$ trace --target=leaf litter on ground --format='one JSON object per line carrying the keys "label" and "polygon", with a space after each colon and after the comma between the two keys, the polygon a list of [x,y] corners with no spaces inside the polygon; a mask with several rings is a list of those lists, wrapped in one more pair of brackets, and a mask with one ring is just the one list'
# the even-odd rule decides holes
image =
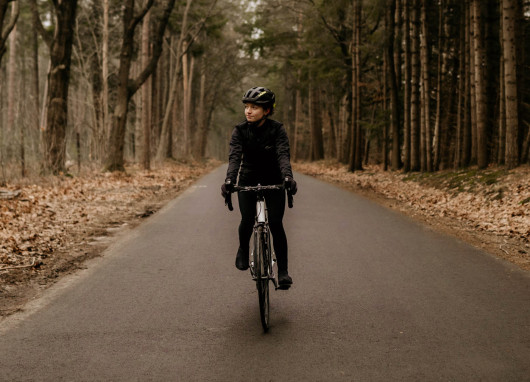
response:
{"label": "leaf litter on ground", "polygon": [[106,234],[105,230],[109,227],[123,224],[132,219],[150,216],[163,202],[176,195],[193,181],[217,165],[215,160],[203,163],[186,163],[168,162],[149,171],[143,170],[137,166],[128,166],[125,173],[116,172],[104,173],[97,171],[88,171],[79,176],[64,176],[46,177],[17,184],[8,184],[1,190],[0,207],[0,285],[3,274],[26,267],[34,269],[52,261],[56,253],[68,251],[80,243],[86,243],[98,235]]}

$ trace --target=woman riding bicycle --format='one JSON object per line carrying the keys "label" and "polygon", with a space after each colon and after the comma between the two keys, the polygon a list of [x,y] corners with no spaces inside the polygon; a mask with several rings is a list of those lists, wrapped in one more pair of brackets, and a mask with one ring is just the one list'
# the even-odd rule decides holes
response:
{"label": "woman riding bicycle", "polygon": [[[239,178],[239,186],[271,185],[284,183],[286,188],[294,195],[297,191],[297,185],[293,178],[290,160],[290,149],[287,134],[283,124],[268,118],[273,114],[275,106],[275,93],[263,87],[253,87],[244,94],[242,101],[245,106],[245,114],[246,120],[235,127],[233,131],[230,143],[229,163],[225,183],[221,186],[223,198],[232,191]],[[267,205],[269,224],[273,239],[273,243],[278,265],[278,282],[280,286],[288,286],[292,284],[292,280],[288,273],[288,251],[287,240],[282,221],[285,208],[285,192],[281,190],[271,190],[266,193],[265,198]],[[255,215],[256,194],[246,192],[238,194],[239,206],[242,218],[239,227],[239,247],[235,262],[237,269],[246,270],[249,266],[249,242],[252,235]]]}

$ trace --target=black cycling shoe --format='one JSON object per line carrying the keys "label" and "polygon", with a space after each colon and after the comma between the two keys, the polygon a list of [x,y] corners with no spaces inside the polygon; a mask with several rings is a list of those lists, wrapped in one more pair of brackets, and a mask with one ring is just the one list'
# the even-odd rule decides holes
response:
{"label": "black cycling shoe", "polygon": [[243,271],[247,270],[249,267],[249,258],[248,254],[244,254],[240,247],[239,247],[236,258],[235,263],[236,268]]}
{"label": "black cycling shoe", "polygon": [[293,283],[292,279],[288,274],[287,272],[279,272],[278,275],[278,279],[279,289],[281,289],[285,290],[290,288],[290,287]]}

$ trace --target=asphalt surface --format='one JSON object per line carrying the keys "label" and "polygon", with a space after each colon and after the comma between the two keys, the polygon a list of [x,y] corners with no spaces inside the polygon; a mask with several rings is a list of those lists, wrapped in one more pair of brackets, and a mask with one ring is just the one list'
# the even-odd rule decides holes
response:
{"label": "asphalt surface", "polygon": [[225,170],[224,166],[205,177],[140,226],[123,236],[100,258],[87,264],[87,268],[60,282],[22,312],[0,323],[0,381],[433,381],[530,381],[530,279],[529,274],[455,239],[435,233],[409,219],[354,194],[297,173],[299,187],[294,209],[286,211],[285,225],[290,247],[290,272],[295,283],[290,290],[271,293],[271,330],[265,335],[260,325],[257,293],[248,273],[234,268],[239,211],[227,212],[219,193]]}

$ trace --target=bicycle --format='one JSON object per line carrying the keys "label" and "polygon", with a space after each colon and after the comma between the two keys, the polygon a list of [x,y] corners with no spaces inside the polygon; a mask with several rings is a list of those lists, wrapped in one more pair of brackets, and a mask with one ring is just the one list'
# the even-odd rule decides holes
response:
{"label": "bicycle", "polygon": [[[278,285],[275,272],[275,267],[276,261],[272,243],[272,238],[268,222],[267,210],[265,200],[265,192],[271,190],[287,190],[288,202],[289,209],[293,207],[293,198],[290,192],[282,185],[276,185],[262,186],[258,184],[257,186],[234,186],[234,192],[255,192],[257,196],[255,222],[253,230],[253,243],[250,262],[249,260],[251,277],[256,283],[258,294],[261,321],[264,332],[267,332],[269,328],[270,312],[269,295],[269,280],[274,284],[275,289],[288,289],[289,286],[283,287]],[[231,198],[231,193],[227,193],[225,203],[231,212],[233,209]]]}

